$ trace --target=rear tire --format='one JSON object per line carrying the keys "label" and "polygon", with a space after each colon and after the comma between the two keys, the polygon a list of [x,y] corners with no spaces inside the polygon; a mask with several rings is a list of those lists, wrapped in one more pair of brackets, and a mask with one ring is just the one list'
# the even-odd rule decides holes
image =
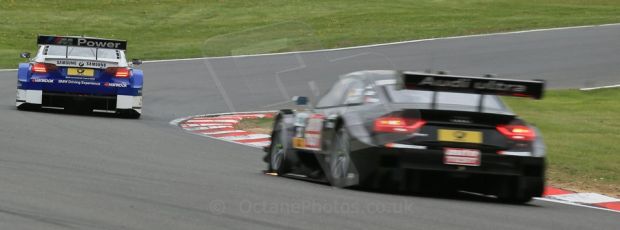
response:
{"label": "rear tire", "polygon": [[41,109],[41,105],[37,104],[24,103],[18,106],[17,105],[17,109],[21,111],[34,111],[39,110]]}
{"label": "rear tire", "polygon": [[523,204],[527,203],[533,199],[533,197],[522,194],[513,196],[505,197],[500,197],[499,200],[505,203],[516,204]]}
{"label": "rear tire", "polygon": [[498,195],[499,200],[506,203],[519,204],[523,204],[528,202],[533,199],[534,195],[529,187],[525,185],[525,181],[524,178],[507,178],[502,185],[502,189]]}
{"label": "rear tire", "polygon": [[119,110],[118,113],[119,117],[123,118],[132,119],[136,119],[140,118],[141,114],[133,110]]}

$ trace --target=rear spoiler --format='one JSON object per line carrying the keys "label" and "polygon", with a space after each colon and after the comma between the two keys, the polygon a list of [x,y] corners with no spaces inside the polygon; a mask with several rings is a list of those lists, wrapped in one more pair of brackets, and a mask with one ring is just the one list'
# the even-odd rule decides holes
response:
{"label": "rear spoiler", "polygon": [[101,48],[122,50],[126,50],[127,46],[127,41],[123,40],[117,40],[96,38],[76,36],[65,36],[43,35],[39,35],[37,41],[37,45],[51,45],[74,46],[80,47]]}
{"label": "rear spoiler", "polygon": [[415,72],[402,72],[401,77],[399,76],[397,85],[403,89],[434,91],[440,91],[466,93],[522,97],[526,97],[536,99],[541,99],[544,93],[545,81],[541,80],[521,80],[494,78],[447,75],[434,74]]}

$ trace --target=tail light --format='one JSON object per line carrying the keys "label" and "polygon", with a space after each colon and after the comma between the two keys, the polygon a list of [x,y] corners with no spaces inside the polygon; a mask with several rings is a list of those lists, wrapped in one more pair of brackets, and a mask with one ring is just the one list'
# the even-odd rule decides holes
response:
{"label": "tail light", "polygon": [[535,131],[530,128],[530,127],[523,125],[499,125],[495,128],[503,135],[512,140],[521,141],[533,141],[536,137]]}
{"label": "tail light", "polygon": [[395,117],[379,117],[374,122],[374,132],[399,133],[411,133],[416,132],[420,128],[426,123],[424,120],[411,118]]}
{"label": "tail light", "polygon": [[106,72],[111,75],[112,75],[117,78],[127,78],[131,76],[131,73],[129,69],[124,67],[110,67],[106,69]]}
{"label": "tail light", "polygon": [[57,66],[53,64],[43,63],[34,63],[32,66],[31,71],[34,73],[47,73],[51,71],[55,71],[57,68]]}

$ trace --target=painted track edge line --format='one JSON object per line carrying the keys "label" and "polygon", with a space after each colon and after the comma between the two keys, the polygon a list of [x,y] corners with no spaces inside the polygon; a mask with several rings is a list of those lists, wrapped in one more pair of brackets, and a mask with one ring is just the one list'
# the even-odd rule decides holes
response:
{"label": "painted track edge line", "polygon": [[600,210],[608,211],[618,213],[620,213],[620,211],[616,210],[610,209],[594,206],[587,205],[583,204],[575,203],[559,200],[551,198],[541,197],[536,197],[535,200],[547,201],[548,202],[558,203],[575,206],[583,207]]}
{"label": "painted track edge line", "polygon": [[188,116],[180,118],[175,119],[169,122],[170,125],[176,126],[180,128],[186,132],[192,134],[209,138],[214,140],[225,141],[223,142],[233,143],[238,145],[242,145],[253,148],[262,149],[263,147],[247,143],[237,142],[234,140],[230,140],[214,137],[207,134],[203,134],[190,131],[180,127],[180,123],[194,118],[209,117],[221,116],[232,115],[255,114],[264,113],[264,114],[271,113],[275,113],[278,111],[270,110],[268,111],[255,111],[233,112],[225,112],[221,113],[207,114]]}
{"label": "painted track edge line", "polygon": [[583,91],[589,91],[601,89],[615,88],[619,88],[620,86],[620,84],[615,84],[617,85],[611,85],[595,87],[581,88],[578,90]]}
{"label": "painted track edge line", "polygon": [[279,111],[273,110],[269,110],[267,111],[254,111],[234,112],[226,112],[209,114],[195,115],[178,118],[173,120],[168,123],[171,125],[178,126],[178,123],[183,122],[181,121],[187,120],[192,118],[203,117],[219,116],[226,115],[244,114],[263,113],[274,113]]}
{"label": "painted track edge line", "polygon": [[517,34],[539,32],[576,29],[615,26],[620,26],[620,23],[610,23],[606,24],[588,25],[563,27],[548,28],[525,30],[519,31],[501,32],[482,34],[466,35],[446,37],[441,37],[412,40],[374,44],[348,47],[314,50],[273,53],[257,54],[239,55],[229,56],[207,57],[186,58],[176,59],[168,59],[144,61],[143,63],[175,62],[180,61],[206,60],[213,59],[240,58],[253,57],[270,56],[283,55],[298,54],[315,53],[348,50],[368,48],[414,43],[439,40],[447,40],[465,38],[471,38],[492,36],[496,36]]}

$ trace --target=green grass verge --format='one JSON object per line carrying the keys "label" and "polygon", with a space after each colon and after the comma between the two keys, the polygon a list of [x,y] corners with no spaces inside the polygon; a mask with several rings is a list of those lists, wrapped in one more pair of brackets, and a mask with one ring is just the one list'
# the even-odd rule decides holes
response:
{"label": "green grass verge", "polygon": [[548,175],[551,183],[557,186],[579,190],[599,191],[620,197],[620,175],[617,171],[620,167],[620,104],[618,100],[620,96],[620,89],[602,89],[593,91],[565,90],[554,90],[548,91],[544,99],[540,101],[506,98],[505,100],[513,110],[528,121],[535,124],[542,130],[547,146],[549,168]]}
{"label": "green grass verge", "polygon": [[237,129],[249,131],[254,133],[271,134],[271,132],[273,125],[273,118],[257,118],[253,119],[243,119],[234,127]]}
{"label": "green grass verge", "polygon": [[129,41],[129,56],[147,59],[182,58],[329,48],[424,38],[553,27],[598,24],[620,22],[620,2],[612,0],[460,0],[456,1],[434,0],[397,0],[393,1],[321,0],[310,1],[294,0],[229,1],[213,0],[129,0],[125,1],[105,0],[101,1],[21,0],[0,0],[0,48],[0,68],[15,68],[20,60],[17,55],[23,51],[34,51],[36,34],[81,35],[125,39]]}
{"label": "green grass verge", "polygon": [[[620,176],[618,172],[620,165],[620,104],[618,100],[620,96],[620,89],[605,89],[596,91],[560,90],[548,90],[544,99],[539,101],[516,98],[504,98],[510,107],[518,114],[541,129],[547,146],[548,162],[548,179],[551,185],[579,191],[591,191],[604,193],[620,197]],[[263,118],[259,119],[245,119],[240,122],[240,127],[249,130],[260,130],[264,133],[268,133],[272,126],[272,119]]]}

